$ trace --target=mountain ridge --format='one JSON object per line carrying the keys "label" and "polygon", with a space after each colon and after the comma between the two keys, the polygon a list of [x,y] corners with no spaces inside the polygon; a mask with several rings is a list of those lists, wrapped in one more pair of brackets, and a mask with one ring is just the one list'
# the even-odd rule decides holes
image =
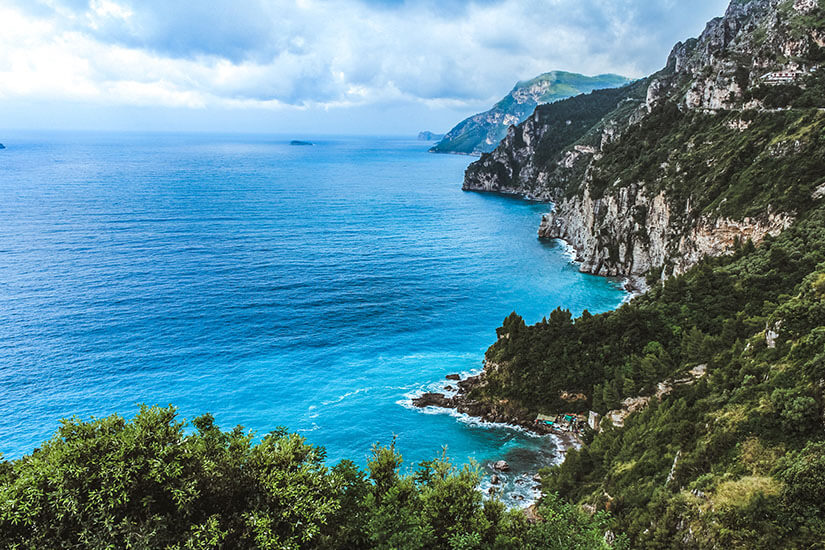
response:
{"label": "mountain ridge", "polygon": [[509,126],[520,123],[530,115],[539,104],[550,103],[597,89],[616,87],[629,82],[627,78],[612,74],[604,74],[590,77],[576,73],[561,71],[551,71],[525,81],[519,81],[504,98],[500,100],[490,109],[467,118],[458,124],[447,133],[440,142],[431,148],[429,152],[475,155],[491,151],[505,135]]}

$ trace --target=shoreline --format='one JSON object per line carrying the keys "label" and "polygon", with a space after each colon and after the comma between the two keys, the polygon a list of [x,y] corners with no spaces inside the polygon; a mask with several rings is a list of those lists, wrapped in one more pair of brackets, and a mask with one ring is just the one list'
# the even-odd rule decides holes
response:
{"label": "shoreline", "polygon": [[581,448],[583,443],[576,433],[552,428],[544,423],[540,423],[526,411],[517,410],[507,406],[475,401],[469,398],[469,393],[475,388],[484,384],[484,371],[478,374],[462,377],[457,374],[449,374],[442,382],[443,390],[452,394],[431,391],[409,398],[413,407],[420,410],[433,409],[449,414],[459,414],[486,424],[529,433],[536,436],[550,438],[553,443],[555,454],[558,460],[531,468],[512,479],[514,485],[523,485],[531,482],[540,484],[533,487],[533,498],[528,498],[514,490],[507,491],[506,483],[511,477],[509,464],[503,460],[492,460],[481,465],[484,472],[482,491],[489,495],[496,493],[501,497],[509,498],[530,517],[530,509],[535,510],[536,505],[543,495],[540,483],[541,479],[539,469],[560,464],[565,461],[568,450]]}
{"label": "shoreline", "polygon": [[[630,274],[620,274],[614,277],[595,274],[579,270],[583,273],[610,279],[617,279],[621,281],[621,285],[623,290],[628,293],[622,303],[626,303],[638,296],[645,294],[649,289],[646,281],[643,276]],[[529,193],[469,188],[462,185],[462,191],[469,192],[496,195],[523,200],[527,202],[541,203],[545,203],[554,208],[555,204],[553,200],[546,196],[535,196]],[[571,258],[571,263],[581,265],[582,261],[579,251],[574,245],[562,238],[554,238],[550,239],[539,235],[539,240],[544,240],[548,241],[553,240],[560,242],[566,249],[565,254]]]}

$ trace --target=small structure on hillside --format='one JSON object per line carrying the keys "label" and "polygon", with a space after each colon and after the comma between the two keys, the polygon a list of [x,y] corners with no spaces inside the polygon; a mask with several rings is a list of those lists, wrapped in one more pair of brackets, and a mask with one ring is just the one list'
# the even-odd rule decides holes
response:
{"label": "small structure on hillside", "polygon": [[591,429],[595,431],[599,431],[601,416],[597,413],[593,411],[589,411],[588,421],[588,425]]}
{"label": "small structure on hillside", "polygon": [[764,83],[772,85],[779,84],[786,84],[795,82],[800,75],[805,74],[801,71],[791,70],[784,71],[770,72],[763,75],[761,79]]}
{"label": "small structure on hillside", "polygon": [[587,424],[587,420],[584,416],[570,413],[550,415],[539,414],[534,423],[545,425],[549,427],[556,433],[571,432],[578,434]]}

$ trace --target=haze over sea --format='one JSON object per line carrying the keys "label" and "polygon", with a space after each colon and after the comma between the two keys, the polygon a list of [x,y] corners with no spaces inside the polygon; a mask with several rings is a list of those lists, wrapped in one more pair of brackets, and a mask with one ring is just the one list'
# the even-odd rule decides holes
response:
{"label": "haze over sea", "polygon": [[532,324],[558,307],[599,312],[616,307],[624,297],[616,282],[580,274],[558,244],[539,242],[535,231],[547,205],[460,191],[463,172],[472,158],[426,154],[428,142],[380,138],[310,138],[315,147],[289,146],[290,137],[187,134],[22,133],[3,136],[7,149],[0,154],[0,451],[9,459],[29,453],[56,430],[61,417],[136,413],[137,404],[175,404],[186,419],[210,411],[224,429],[240,424],[261,434],[282,425],[327,448],[329,463],[348,457],[363,466],[374,442],[389,443],[394,436],[407,464],[435,457],[445,444],[454,462],[507,458],[524,469],[553,457],[551,442],[501,427],[486,427],[445,414],[428,414],[405,406],[413,392],[445,385],[444,375],[478,369],[501,321],[514,309]]}

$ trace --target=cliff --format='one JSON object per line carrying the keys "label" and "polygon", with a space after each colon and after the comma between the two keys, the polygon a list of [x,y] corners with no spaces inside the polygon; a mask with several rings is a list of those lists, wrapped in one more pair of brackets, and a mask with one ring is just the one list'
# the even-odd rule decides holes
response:
{"label": "cliff", "polygon": [[458,124],[436,145],[430,149],[431,152],[465,154],[474,155],[493,150],[506,135],[509,127],[522,122],[531,115],[539,104],[550,103],[595,90],[620,86],[628,82],[627,78],[616,75],[601,75],[592,77],[560,71],[553,71],[539,76],[531,80],[517,83],[510,93],[497,103],[488,111],[471,116]]}
{"label": "cliff", "polygon": [[509,193],[555,202],[555,208],[540,222],[540,237],[565,239],[576,249],[582,272],[613,276],[670,275],[683,273],[703,257],[725,254],[743,239],[758,242],[787,228],[811,203],[822,181],[825,121],[821,109],[825,104],[823,74],[817,70],[825,59],[825,16],[822,8],[813,0],[736,0],[723,16],[710,22],[700,37],[675,46],[664,69],[644,80],[611,92],[610,102],[599,92],[538,108],[524,123],[511,129],[499,146],[466,169],[464,190]]}

